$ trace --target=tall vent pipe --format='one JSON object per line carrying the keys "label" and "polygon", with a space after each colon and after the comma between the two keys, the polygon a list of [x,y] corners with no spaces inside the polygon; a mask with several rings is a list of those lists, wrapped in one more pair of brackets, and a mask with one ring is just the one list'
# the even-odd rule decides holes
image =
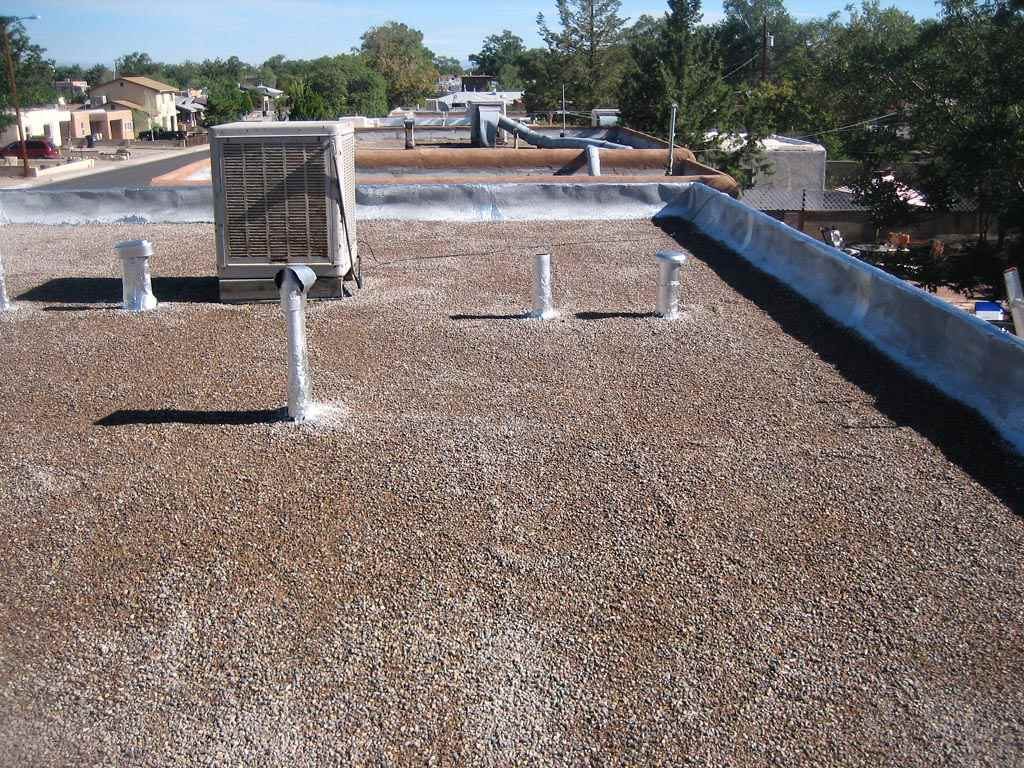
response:
{"label": "tall vent pipe", "polygon": [[680,304],[679,299],[680,275],[683,266],[688,259],[685,253],[673,251],[659,251],[655,256],[659,266],[657,305],[657,314],[663,318],[669,320],[677,319],[680,315],[679,308]]}
{"label": "tall vent pipe", "polygon": [[1,253],[0,255],[0,311],[8,311],[13,308],[8,296],[6,288],[6,281],[3,263],[3,258]]}
{"label": "tall vent pipe", "polygon": [[546,320],[554,318],[557,314],[553,304],[552,291],[551,264],[551,255],[546,253],[534,255],[533,307],[529,317]]}
{"label": "tall vent pipe", "polygon": [[311,394],[312,387],[308,366],[305,319],[306,293],[316,280],[316,275],[310,267],[296,265],[280,270],[275,277],[280,296],[280,304],[286,320],[288,345],[288,417],[296,422],[303,422],[311,416],[312,405]]}

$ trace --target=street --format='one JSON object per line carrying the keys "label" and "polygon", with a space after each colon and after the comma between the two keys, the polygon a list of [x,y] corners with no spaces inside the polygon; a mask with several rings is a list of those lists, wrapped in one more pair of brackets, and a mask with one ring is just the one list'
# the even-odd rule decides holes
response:
{"label": "street", "polygon": [[154,178],[170,172],[178,168],[208,157],[209,153],[208,148],[200,152],[193,152],[176,157],[172,157],[147,163],[93,173],[75,178],[38,185],[33,188],[50,191],[61,190],[105,189],[120,188],[141,188],[150,186]]}

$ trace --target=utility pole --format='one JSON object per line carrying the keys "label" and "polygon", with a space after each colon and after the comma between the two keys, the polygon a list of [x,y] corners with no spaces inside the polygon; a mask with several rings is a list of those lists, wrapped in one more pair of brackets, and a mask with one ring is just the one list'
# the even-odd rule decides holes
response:
{"label": "utility pole", "polygon": [[562,126],[561,137],[565,138],[566,124],[566,115],[565,111],[566,107],[565,96],[565,86],[566,85],[562,84]]}
{"label": "utility pole", "polygon": [[0,24],[3,28],[3,51],[4,57],[7,61],[7,79],[10,84],[10,97],[14,104],[14,118],[17,122],[17,133],[18,147],[22,154],[22,176],[29,176],[29,147],[25,140],[25,130],[22,126],[22,106],[17,99],[17,83],[14,78],[14,60],[10,53],[10,36],[7,32],[7,26],[16,19],[5,16],[0,19]]}
{"label": "utility pole", "polygon": [[761,83],[767,81],[768,65],[768,51],[769,39],[767,18],[767,14],[763,15],[762,36],[761,59]]}

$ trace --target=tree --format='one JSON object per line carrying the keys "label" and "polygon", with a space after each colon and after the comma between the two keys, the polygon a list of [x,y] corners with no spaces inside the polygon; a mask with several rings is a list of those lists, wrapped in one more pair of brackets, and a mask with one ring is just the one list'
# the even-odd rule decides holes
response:
{"label": "tree", "polygon": [[114,79],[114,73],[104,65],[97,64],[87,69],[83,74],[83,77],[90,86],[94,86],[106,83]]}
{"label": "tree", "polygon": [[136,51],[119,57],[115,60],[115,71],[117,76],[148,76],[152,77],[163,76],[162,65],[152,60],[148,53]]}
{"label": "tree", "polygon": [[[23,25],[19,21],[8,25],[11,55],[13,59],[20,105],[24,107],[52,103],[56,100],[56,93],[53,87],[55,68],[53,60],[45,58],[45,49],[32,43]],[[0,67],[0,127],[14,124],[13,103],[10,98],[11,90],[6,67]]]}
{"label": "tree", "polygon": [[460,75],[464,74],[464,70],[460,62],[457,58],[438,55],[434,59],[433,64],[438,73],[443,76],[448,75]]}
{"label": "tree", "polygon": [[561,58],[555,53],[543,48],[534,48],[526,51],[521,55],[520,72],[521,81],[524,92],[524,106],[528,112],[552,111],[561,107],[561,77],[562,65]]}
{"label": "tree", "polygon": [[344,54],[332,57],[322,57],[311,61],[295,60],[274,62],[280,73],[277,79],[278,85],[288,94],[293,108],[297,102],[300,114],[323,114],[325,119],[334,119],[340,116],[354,114],[372,116],[383,116],[388,112],[387,83],[381,75],[369,67],[361,56]]}
{"label": "tree", "polygon": [[321,95],[310,88],[303,77],[295,77],[288,82],[286,93],[290,120],[320,120],[331,119],[326,102]]}
{"label": "tree", "polygon": [[523,39],[506,29],[499,34],[490,35],[484,39],[480,51],[469,56],[469,60],[474,66],[474,74],[497,76],[503,68],[514,67],[518,69],[522,62],[522,57],[526,50]]}
{"label": "tree", "polygon": [[[1019,53],[1024,45],[1024,6],[1009,1],[970,2],[963,0],[945,0],[939,21],[925,27],[909,65],[903,70],[905,87],[912,100],[908,108],[915,144],[928,157],[920,171],[919,184],[930,206],[943,211],[962,201],[976,206],[978,237],[972,252],[975,261],[1005,266],[1018,258],[1007,238],[1013,232],[1019,233],[1024,216],[1024,127],[1020,118],[1024,110],[1024,61]],[[995,280],[995,289],[1001,290],[997,268],[985,280]],[[988,238],[994,228],[997,237],[994,245]]]}
{"label": "tree", "polygon": [[433,64],[434,57],[431,51],[423,45],[423,36],[421,32],[398,22],[389,22],[380,26],[370,28],[362,37],[361,51],[369,65],[383,76],[387,84],[387,98],[391,107],[412,106],[435,91],[438,74]]}
{"label": "tree", "polygon": [[543,13],[538,14],[537,21],[541,36],[550,50],[558,56],[562,66],[562,81],[570,85],[574,104],[577,108],[588,109],[599,106],[610,106],[616,95],[626,62],[623,35],[627,20],[617,15],[622,6],[620,0],[556,0],[559,26],[555,29],[549,28]]}
{"label": "tree", "polygon": [[249,94],[240,90],[237,83],[227,78],[213,83],[209,86],[205,122],[208,126],[237,121],[253,109],[253,104]]}

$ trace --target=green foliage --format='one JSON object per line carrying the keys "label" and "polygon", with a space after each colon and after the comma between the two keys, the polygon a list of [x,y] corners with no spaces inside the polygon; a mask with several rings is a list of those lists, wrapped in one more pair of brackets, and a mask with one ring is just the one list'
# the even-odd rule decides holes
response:
{"label": "green foliage", "polygon": [[562,59],[558,54],[547,49],[535,48],[523,53],[520,60],[519,71],[524,92],[524,105],[527,110],[533,112],[552,111],[561,108]]}
{"label": "green foliage", "polygon": [[501,88],[508,90],[519,90],[525,85],[523,72],[526,49],[522,39],[507,29],[498,34],[485,37],[480,52],[469,55],[469,60],[474,66],[474,73],[496,76]]}
{"label": "green foliage", "polygon": [[253,104],[249,94],[239,89],[238,84],[230,80],[225,79],[212,83],[209,87],[205,120],[207,126],[237,121],[253,109]]}
{"label": "green foliage", "polygon": [[617,15],[621,8],[621,0],[556,0],[558,27],[551,29],[542,13],[536,17],[540,34],[551,52],[558,57],[561,82],[566,84],[575,111],[584,111],[596,107],[613,106],[629,58],[623,43],[627,20]]}
{"label": "green foliage", "polygon": [[387,84],[387,99],[391,107],[413,106],[434,92],[438,75],[433,63],[434,54],[423,45],[423,36],[421,32],[399,22],[389,22],[380,26],[370,28],[362,37],[361,51],[369,65],[383,76]]}
{"label": "green foliage", "polygon": [[[45,58],[45,49],[31,42],[24,26],[19,21],[8,25],[8,36],[15,72],[16,82],[20,106],[25,107],[54,103],[57,95],[53,87],[55,68],[53,60]],[[13,107],[10,84],[5,66],[0,68],[0,128],[15,123],[15,117],[6,111]]]}
{"label": "green foliage", "polygon": [[295,120],[295,99],[299,98],[299,113],[305,115],[320,114],[324,117],[305,117],[301,119],[334,119],[340,116],[356,114],[371,116],[379,116],[388,113],[387,84],[382,76],[368,67],[364,59],[360,56],[343,54],[332,57],[323,57],[314,60],[278,62],[277,67],[280,72],[279,83],[288,96],[291,114]]}
{"label": "green foliage", "polygon": [[435,56],[433,63],[435,68],[441,76],[452,75],[460,75],[464,74],[464,70],[459,60],[455,57],[441,56]]}
{"label": "green foliage", "polygon": [[330,119],[330,112],[326,102],[322,95],[311,88],[303,76],[289,78],[286,90],[290,120],[321,120]]}

